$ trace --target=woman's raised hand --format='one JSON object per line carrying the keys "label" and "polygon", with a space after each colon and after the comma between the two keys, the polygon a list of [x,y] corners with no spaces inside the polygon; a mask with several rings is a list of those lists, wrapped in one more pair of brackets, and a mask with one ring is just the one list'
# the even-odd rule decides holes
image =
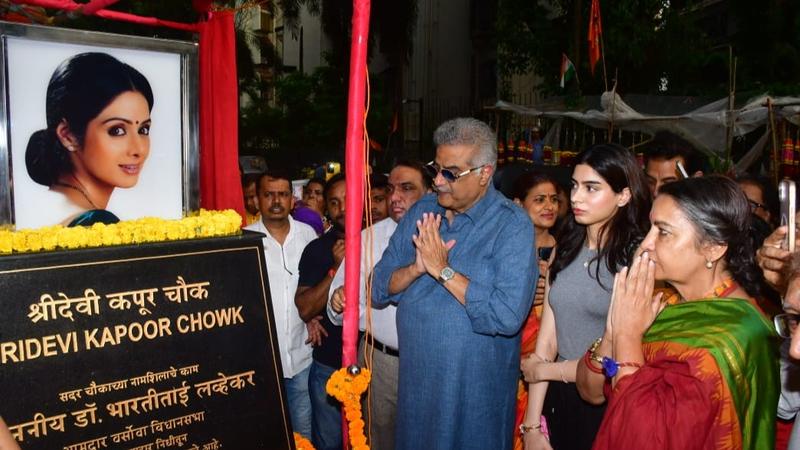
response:
{"label": "woman's raised hand", "polygon": [[655,264],[649,259],[647,251],[635,258],[630,268],[625,268],[615,275],[611,304],[611,309],[609,313],[611,326],[615,335],[629,335],[641,338],[665,306],[661,301],[662,293],[653,296],[655,277]]}

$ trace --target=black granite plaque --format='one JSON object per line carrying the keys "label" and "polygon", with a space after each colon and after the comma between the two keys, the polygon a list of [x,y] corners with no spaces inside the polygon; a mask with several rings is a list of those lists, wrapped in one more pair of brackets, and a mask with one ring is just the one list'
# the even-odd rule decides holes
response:
{"label": "black granite plaque", "polygon": [[290,449],[294,448],[286,401],[260,234],[248,233],[237,237],[0,257],[0,412],[23,449]]}

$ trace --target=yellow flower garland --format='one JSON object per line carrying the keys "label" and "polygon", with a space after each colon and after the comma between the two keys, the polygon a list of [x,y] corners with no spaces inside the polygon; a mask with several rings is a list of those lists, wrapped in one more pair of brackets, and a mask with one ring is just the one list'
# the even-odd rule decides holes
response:
{"label": "yellow flower garland", "polygon": [[201,210],[195,215],[177,220],[168,220],[156,218],[145,218],[108,225],[97,223],[89,227],[65,227],[61,225],[49,226],[31,230],[27,229],[16,231],[0,230],[0,255],[5,254],[123,245],[232,235],[241,233],[241,217],[235,210],[213,211]]}
{"label": "yellow flower garland", "polygon": [[361,396],[366,390],[370,382],[371,374],[368,369],[351,366],[347,368],[341,368],[332,374],[326,385],[326,392],[344,404],[345,415],[349,425],[349,436],[352,450],[369,450],[364,433],[364,423],[361,412]]}

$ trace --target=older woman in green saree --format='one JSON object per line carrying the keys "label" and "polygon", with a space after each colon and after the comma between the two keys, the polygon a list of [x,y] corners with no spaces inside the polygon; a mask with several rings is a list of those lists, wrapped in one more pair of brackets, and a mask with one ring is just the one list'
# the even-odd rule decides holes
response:
{"label": "older woman in green saree", "polygon": [[[584,399],[597,403],[608,398],[608,406],[593,449],[643,448],[654,449],[774,449],[775,415],[779,386],[777,364],[778,339],[771,325],[753,300],[762,294],[764,286],[760,271],[755,264],[753,243],[749,235],[749,210],[746,198],[734,182],[724,177],[712,176],[682,180],[665,186],[654,201],[651,216],[652,227],[641,246],[642,253],[631,266],[617,274],[605,334],[587,353],[578,368],[578,387]],[[653,296],[655,280],[667,281],[680,295],[675,304],[666,305],[660,293]]]}

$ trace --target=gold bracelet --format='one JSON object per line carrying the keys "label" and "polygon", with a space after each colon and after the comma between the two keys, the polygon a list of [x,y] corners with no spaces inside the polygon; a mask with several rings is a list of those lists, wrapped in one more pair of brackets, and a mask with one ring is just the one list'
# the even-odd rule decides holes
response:
{"label": "gold bracelet", "polygon": [[597,350],[602,342],[604,340],[602,336],[595,340],[588,350],[589,356],[590,354],[590,359],[602,365],[602,358],[597,355]]}
{"label": "gold bracelet", "polygon": [[529,432],[535,430],[540,430],[541,428],[541,424],[530,425],[520,424],[519,427],[519,432],[521,436],[524,435]]}

